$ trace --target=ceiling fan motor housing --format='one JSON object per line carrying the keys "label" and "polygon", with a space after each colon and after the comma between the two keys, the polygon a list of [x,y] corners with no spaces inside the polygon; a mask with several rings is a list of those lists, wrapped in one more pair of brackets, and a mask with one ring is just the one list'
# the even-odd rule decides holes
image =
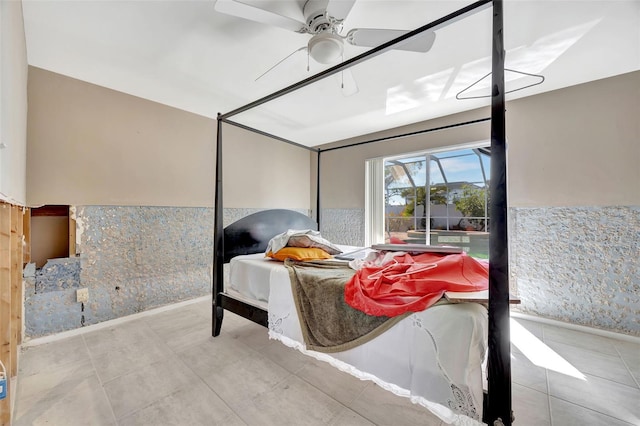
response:
{"label": "ceiling fan motor housing", "polygon": [[332,25],[326,14],[326,8],[329,0],[309,0],[304,4],[303,12],[308,29],[308,32],[312,34],[317,34],[332,29]]}
{"label": "ceiling fan motor housing", "polygon": [[308,50],[311,57],[316,61],[323,64],[330,64],[342,57],[344,47],[342,38],[339,36],[330,32],[323,32],[313,36],[309,41],[308,46]]}
{"label": "ceiling fan motor housing", "polygon": [[308,51],[310,56],[317,62],[324,64],[329,64],[335,62],[342,57],[344,47],[342,38],[337,33],[330,16],[327,16],[326,9],[328,4],[328,0],[309,0],[305,3],[303,11],[309,34],[314,34],[308,43]]}

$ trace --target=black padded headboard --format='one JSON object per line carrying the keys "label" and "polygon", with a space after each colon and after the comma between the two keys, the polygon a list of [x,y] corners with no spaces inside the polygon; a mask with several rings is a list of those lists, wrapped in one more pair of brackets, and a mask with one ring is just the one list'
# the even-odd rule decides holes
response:
{"label": "black padded headboard", "polygon": [[258,212],[245,217],[231,224],[224,229],[224,263],[228,263],[234,256],[264,252],[271,238],[290,229],[299,229],[297,230],[310,229],[317,230],[317,224],[314,220],[303,214],[292,210],[280,209],[272,209]]}

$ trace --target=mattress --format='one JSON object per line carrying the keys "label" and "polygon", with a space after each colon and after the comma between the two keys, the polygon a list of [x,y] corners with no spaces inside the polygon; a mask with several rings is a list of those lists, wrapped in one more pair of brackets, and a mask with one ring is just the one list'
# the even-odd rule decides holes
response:
{"label": "mattress", "polygon": [[[270,285],[272,281],[272,274],[276,274],[281,273],[285,269],[282,262],[265,257],[264,253],[259,253],[255,254],[238,256],[230,260],[230,280],[224,285],[228,292],[235,295],[238,294],[246,298],[256,301],[260,305],[267,304],[269,299]],[[366,249],[358,247],[342,245],[337,245],[345,254]]]}
{"label": "mattress", "polygon": [[232,292],[235,292],[247,298],[264,304],[268,304],[270,288],[272,274],[281,273],[284,268],[282,262],[273,260],[265,257],[264,253],[248,255],[238,256],[230,260],[230,270],[229,281],[224,287]]}
{"label": "mattress", "polygon": [[480,425],[482,416],[482,364],[486,352],[487,332],[487,313],[485,307],[476,303],[445,304],[432,307],[424,311],[412,314],[399,322],[386,332],[366,343],[346,351],[329,354],[307,350],[304,344],[298,316],[293,300],[288,272],[281,262],[265,259],[263,254],[236,257],[232,260],[228,287],[232,293],[240,293],[244,298],[257,300],[259,304],[268,306],[269,336],[314,358],[328,362],[337,368],[361,379],[372,380],[383,388],[425,407],[449,424],[466,425]]}

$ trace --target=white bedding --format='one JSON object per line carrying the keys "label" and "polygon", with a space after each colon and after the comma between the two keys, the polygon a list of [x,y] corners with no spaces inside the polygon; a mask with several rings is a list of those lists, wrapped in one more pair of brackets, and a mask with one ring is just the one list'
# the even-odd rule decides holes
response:
{"label": "white bedding", "polygon": [[269,299],[269,295],[271,279],[271,275],[280,272],[285,269],[282,262],[269,259],[263,253],[240,256],[231,259],[230,264],[230,274],[229,283],[225,284],[226,288],[241,294],[246,297],[263,303],[267,303]]}
{"label": "white bedding", "polygon": [[340,369],[362,379],[372,380],[382,387],[399,395],[409,397],[413,402],[423,405],[447,423],[459,425],[479,425],[482,414],[482,364],[486,350],[487,332],[487,312],[482,305],[474,303],[439,305],[409,316],[378,337],[362,345],[346,351],[328,354],[305,350],[297,312],[293,301],[288,272],[281,262],[265,259],[263,254],[236,257],[231,260],[228,288],[247,297],[268,303],[269,336],[318,359],[326,361]]}

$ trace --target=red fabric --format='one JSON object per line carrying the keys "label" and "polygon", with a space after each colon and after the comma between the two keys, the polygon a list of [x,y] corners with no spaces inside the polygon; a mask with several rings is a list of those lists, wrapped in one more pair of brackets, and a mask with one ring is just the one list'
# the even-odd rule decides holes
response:
{"label": "red fabric", "polygon": [[396,237],[391,237],[390,236],[389,243],[394,244],[407,244],[406,242],[401,239],[400,239]]}
{"label": "red fabric", "polygon": [[345,300],[347,304],[370,315],[393,317],[410,311],[415,312],[422,311],[437,302],[443,295],[445,291],[466,292],[485,290],[488,288],[488,265],[468,256],[464,253],[447,255],[432,253],[425,253],[417,255],[405,254],[394,258],[397,263],[392,261],[382,266],[362,267],[345,285]]}

